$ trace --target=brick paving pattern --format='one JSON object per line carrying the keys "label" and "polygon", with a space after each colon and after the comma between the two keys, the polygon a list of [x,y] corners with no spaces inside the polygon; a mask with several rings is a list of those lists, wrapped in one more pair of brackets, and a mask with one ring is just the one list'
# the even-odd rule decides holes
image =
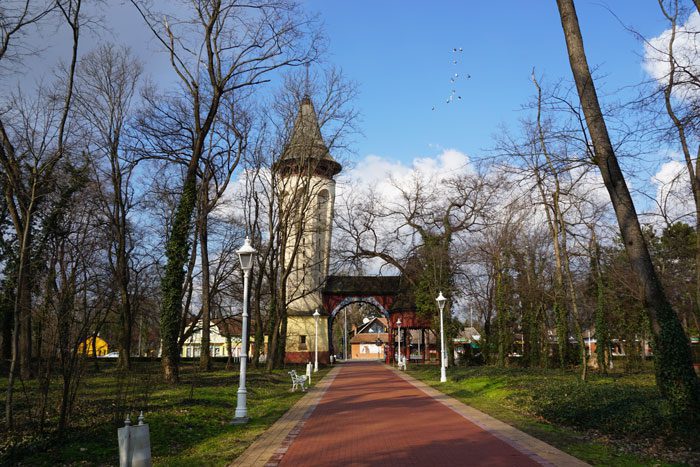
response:
{"label": "brick paving pattern", "polygon": [[336,366],[323,379],[314,386],[291,408],[236,459],[230,465],[234,466],[251,467],[277,466],[289,447],[301,430],[305,422],[313,412],[340,369]]}
{"label": "brick paving pattern", "polygon": [[343,365],[310,417],[305,422],[282,458],[269,459],[268,465],[292,466],[525,466],[550,464],[527,450],[515,449],[515,445],[499,438],[473,423],[443,403],[430,396],[385,366],[377,363],[354,363]]}

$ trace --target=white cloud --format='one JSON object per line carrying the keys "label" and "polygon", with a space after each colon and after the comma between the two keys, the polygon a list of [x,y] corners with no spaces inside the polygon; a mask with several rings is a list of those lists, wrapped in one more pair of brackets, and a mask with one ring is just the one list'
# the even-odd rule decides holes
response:
{"label": "white cloud", "polygon": [[[346,217],[345,209],[352,209],[373,197],[383,206],[394,212],[403,210],[406,201],[401,195],[401,188],[410,194],[416,181],[438,194],[440,182],[445,179],[473,172],[469,157],[456,149],[441,149],[439,153],[432,156],[418,157],[409,163],[393,160],[372,154],[366,156],[351,169],[339,175],[336,191],[336,219]],[[400,216],[393,214],[382,218],[375,226],[377,234],[384,248],[399,258],[409,248],[413,240],[410,229],[401,226],[403,222]],[[364,261],[363,265],[367,274],[391,274],[396,272],[382,261],[376,260]],[[336,230],[334,242],[343,242]],[[442,200],[441,196],[436,196],[436,201]],[[397,235],[402,238],[399,242]]]}
{"label": "white cloud", "polygon": [[396,185],[404,186],[416,177],[426,180],[433,180],[437,182],[443,179],[472,171],[469,156],[455,149],[444,149],[437,155],[416,158],[409,164],[372,154],[368,155],[353,168],[339,177],[338,190],[338,195],[342,196],[344,192],[351,191],[371,189],[386,199],[393,199],[398,195]]}
{"label": "white cloud", "polygon": [[663,164],[655,175],[651,177],[652,184],[656,186],[656,205],[655,214],[659,215],[665,222],[674,222],[680,220],[689,221],[694,209],[693,200],[685,164],[677,160],[672,160]]}
{"label": "white cloud", "polygon": [[[673,47],[673,53],[677,66],[675,81],[681,83],[688,82],[691,75],[700,77],[700,26],[700,14],[695,10],[688,18],[684,24],[677,26]],[[648,75],[663,85],[668,82],[670,70],[668,53],[669,49],[669,42],[672,36],[672,30],[669,28],[647,42],[644,46],[644,57],[642,65]],[[675,91],[674,95],[679,98],[696,98],[700,96],[700,91],[696,84],[681,84]]]}

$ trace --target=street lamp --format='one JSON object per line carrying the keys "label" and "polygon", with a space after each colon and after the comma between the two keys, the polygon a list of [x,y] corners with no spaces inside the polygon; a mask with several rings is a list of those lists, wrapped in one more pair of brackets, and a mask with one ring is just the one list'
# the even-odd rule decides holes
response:
{"label": "street lamp", "polygon": [[344,314],[344,339],[343,343],[344,343],[343,357],[346,362],[347,360],[347,334],[348,336],[347,327],[347,307],[345,307]]}
{"label": "street lamp", "polygon": [[439,308],[440,314],[440,322],[441,344],[441,371],[440,382],[446,382],[445,348],[444,331],[443,316],[443,312],[444,306],[447,300],[440,291],[439,295],[436,299]]}
{"label": "street lamp", "polygon": [[318,325],[320,314],[318,308],[314,312],[313,316],[315,320],[315,353],[314,372],[318,372]]}
{"label": "street lamp", "polygon": [[401,325],[402,323],[400,318],[399,318],[396,323],[398,327],[398,361],[399,369],[401,366],[401,356],[402,358],[401,349]]}
{"label": "street lamp", "polygon": [[234,424],[243,424],[248,422],[247,409],[246,375],[248,350],[247,348],[248,332],[248,289],[250,273],[253,263],[253,259],[257,251],[250,245],[250,239],[246,237],[244,244],[237,252],[244,275],[243,307],[242,320],[242,343],[240,357],[239,388],[237,392],[237,406],[235,410],[235,416],[232,422]]}

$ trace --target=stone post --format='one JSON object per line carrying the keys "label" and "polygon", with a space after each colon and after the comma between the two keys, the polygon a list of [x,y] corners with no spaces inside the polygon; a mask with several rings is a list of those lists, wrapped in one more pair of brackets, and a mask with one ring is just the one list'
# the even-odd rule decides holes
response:
{"label": "stone post", "polygon": [[152,467],[151,457],[150,436],[148,424],[145,424],[142,410],[138,418],[138,425],[132,427],[130,418],[128,413],[125,422],[125,426],[118,429],[119,455],[119,463],[120,467]]}

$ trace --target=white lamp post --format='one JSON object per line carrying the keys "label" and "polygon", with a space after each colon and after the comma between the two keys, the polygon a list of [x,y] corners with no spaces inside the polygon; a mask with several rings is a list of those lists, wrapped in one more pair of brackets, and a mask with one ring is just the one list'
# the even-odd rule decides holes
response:
{"label": "white lamp post", "polygon": [[445,361],[446,357],[445,352],[444,326],[443,321],[443,312],[444,306],[447,300],[442,294],[441,290],[439,295],[436,299],[439,309],[440,313],[440,322],[441,344],[441,371],[440,382],[446,382],[446,366]]}
{"label": "white lamp post", "polygon": [[314,372],[318,372],[318,325],[320,314],[318,310],[319,309],[316,309],[313,315],[313,316],[315,320],[315,355],[314,368]]}
{"label": "white lamp post", "polygon": [[398,361],[399,367],[400,369],[402,353],[401,352],[401,325],[402,323],[400,318],[399,318],[396,323],[398,327]]}
{"label": "white lamp post", "polygon": [[248,422],[247,409],[246,375],[248,350],[246,345],[248,338],[248,289],[250,273],[253,263],[253,258],[257,252],[251,245],[248,237],[246,237],[244,244],[237,252],[244,275],[243,309],[242,320],[242,341],[240,359],[239,388],[237,392],[237,406],[235,410],[235,416],[232,422],[234,424],[243,424]]}

